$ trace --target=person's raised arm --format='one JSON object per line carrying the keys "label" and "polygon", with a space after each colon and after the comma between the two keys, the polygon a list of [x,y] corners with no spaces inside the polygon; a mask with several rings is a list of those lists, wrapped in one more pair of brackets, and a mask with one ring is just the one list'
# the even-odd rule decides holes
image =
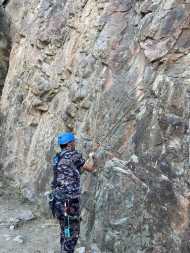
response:
{"label": "person's raised arm", "polygon": [[88,172],[92,173],[94,169],[94,158],[95,154],[94,153],[90,153],[89,156],[89,158],[85,163],[81,169],[81,175],[84,171],[85,170]]}

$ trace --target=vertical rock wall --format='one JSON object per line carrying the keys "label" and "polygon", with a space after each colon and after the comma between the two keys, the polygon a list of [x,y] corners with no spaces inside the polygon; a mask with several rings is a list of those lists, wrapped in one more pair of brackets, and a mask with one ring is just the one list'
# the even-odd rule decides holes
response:
{"label": "vertical rock wall", "polygon": [[9,56],[11,45],[11,43],[9,21],[2,8],[0,6],[0,98],[1,96],[3,87],[6,76],[8,70]]}
{"label": "vertical rock wall", "polygon": [[[61,1],[53,0],[37,0],[20,2],[11,0],[5,9],[12,19],[10,34],[14,39],[10,57],[10,64],[1,101],[1,161],[1,166],[5,174],[13,178],[21,188],[22,193],[31,200],[40,202],[44,191],[48,190],[52,175],[52,159],[58,148],[56,144],[57,135],[63,131],[71,131],[77,136],[77,148],[86,158],[92,147],[99,87],[103,84],[97,132],[97,144],[117,120],[174,49],[175,53],[164,70],[160,72],[151,86],[141,100],[137,102],[133,109],[122,121],[105,141],[96,154],[96,169],[93,179],[93,201],[91,229],[91,246],[96,252],[137,253],[158,253],[190,252],[189,207],[189,136],[188,118],[189,120],[190,38],[189,14],[190,8],[190,1],[176,0],[148,0],[144,1],[116,0],[112,1],[100,0]],[[85,174],[82,178],[82,208],[83,221],[81,231],[81,244],[86,243],[89,211],[88,190],[89,178]]]}

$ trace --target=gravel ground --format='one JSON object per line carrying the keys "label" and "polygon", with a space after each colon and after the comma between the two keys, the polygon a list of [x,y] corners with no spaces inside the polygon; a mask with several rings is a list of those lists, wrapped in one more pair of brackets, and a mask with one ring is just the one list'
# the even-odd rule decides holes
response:
{"label": "gravel ground", "polygon": [[[39,207],[29,202],[21,196],[12,184],[0,180],[0,232],[0,253],[59,253],[60,246],[59,241],[59,226],[56,220],[45,214],[40,211]],[[26,211],[30,211],[34,216],[34,218],[30,220],[22,220],[19,218],[21,214],[25,213]],[[17,221],[14,229],[10,226],[13,225],[15,218],[20,221]],[[21,242],[14,241],[14,239],[19,236],[21,236]],[[11,223],[10,218],[14,218],[13,220]]]}

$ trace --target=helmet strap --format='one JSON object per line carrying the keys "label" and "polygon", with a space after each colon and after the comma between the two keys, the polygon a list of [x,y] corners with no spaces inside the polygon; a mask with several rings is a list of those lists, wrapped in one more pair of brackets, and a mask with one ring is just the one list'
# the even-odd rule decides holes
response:
{"label": "helmet strap", "polygon": [[71,141],[70,143],[71,147],[71,151],[74,151],[75,150],[74,145],[74,141]]}
{"label": "helmet strap", "polygon": [[[70,142],[69,141],[67,145],[69,145],[69,147],[68,150],[73,151],[75,150],[74,143],[75,142],[71,141]],[[68,146],[67,146],[67,147],[68,147]]]}

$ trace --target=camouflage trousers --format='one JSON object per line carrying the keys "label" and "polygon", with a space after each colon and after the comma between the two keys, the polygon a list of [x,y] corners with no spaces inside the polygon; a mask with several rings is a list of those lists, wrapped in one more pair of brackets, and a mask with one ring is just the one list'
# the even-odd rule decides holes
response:
{"label": "camouflage trousers", "polygon": [[[65,233],[65,229],[68,225],[68,221],[67,217],[65,220],[63,213],[64,213],[64,205],[59,201],[58,200],[55,204],[55,209],[56,215],[59,221],[61,230],[60,235],[61,250],[60,253],[74,253],[74,250],[76,246],[78,240],[80,228],[80,221],[76,219],[73,220],[69,219],[70,237],[66,237]],[[78,199],[74,199],[76,200],[72,200],[70,206],[70,216],[80,216],[80,204]]]}

